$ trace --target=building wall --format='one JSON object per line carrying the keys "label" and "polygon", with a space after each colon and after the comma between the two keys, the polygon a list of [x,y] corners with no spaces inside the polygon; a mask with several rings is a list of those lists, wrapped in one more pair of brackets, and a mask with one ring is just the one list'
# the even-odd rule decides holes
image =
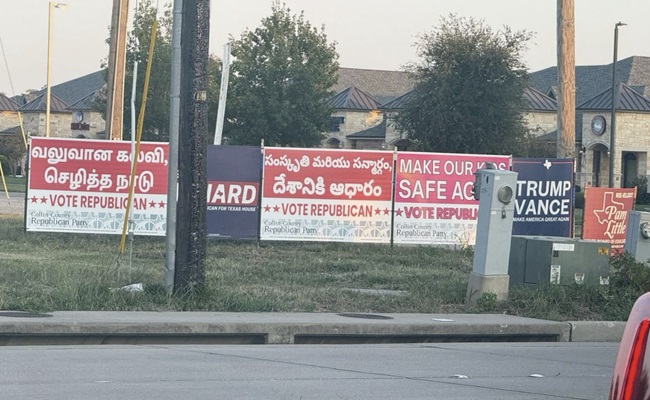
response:
{"label": "building wall", "polygon": [[[105,130],[105,122],[99,112],[89,111],[85,111],[82,123],[89,124],[89,130],[72,130],[71,125],[77,121],[74,118],[74,113],[50,113],[50,137],[69,138],[75,138],[82,134],[85,138],[98,139],[97,133]],[[33,136],[45,136],[45,121],[46,115],[42,112],[36,113],[23,113],[23,119],[24,127],[26,132]]]}
{"label": "building wall", "polygon": [[349,110],[338,110],[332,114],[332,117],[344,117],[344,123],[339,126],[339,131],[335,132],[325,132],[324,134],[323,147],[326,147],[326,143],[332,138],[338,139],[344,148],[350,148],[350,144],[346,136],[350,134],[365,130],[375,126],[382,122],[383,117],[380,111]]}
{"label": "building wall", "polygon": [[[613,171],[614,179],[614,187],[621,187],[622,177],[622,157],[624,153],[635,153],[638,161],[638,175],[648,175],[647,164],[647,154],[650,150],[650,113],[617,112],[616,117],[615,147],[616,157]],[[611,125],[611,116],[610,112],[590,111],[584,111],[582,115],[582,144],[586,150],[583,155],[581,174],[585,179],[582,185],[590,183],[589,178],[594,174],[593,167],[594,151],[601,151],[600,186],[609,186],[609,163],[610,159],[608,153],[610,141]],[[591,122],[595,116],[603,116],[606,122],[606,127],[603,135],[597,135],[591,131]]]}
{"label": "building wall", "polygon": [[557,130],[557,112],[529,112],[524,114],[524,120],[526,125],[532,133],[536,136],[540,136]]}
{"label": "building wall", "polygon": [[17,112],[11,111],[0,111],[0,131],[20,125],[19,117]]}

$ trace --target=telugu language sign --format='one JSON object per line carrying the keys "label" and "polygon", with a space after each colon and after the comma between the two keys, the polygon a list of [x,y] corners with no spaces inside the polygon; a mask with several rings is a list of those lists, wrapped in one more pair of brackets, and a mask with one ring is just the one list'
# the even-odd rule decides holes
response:
{"label": "telugu language sign", "polygon": [[208,149],[207,166],[207,223],[208,235],[236,239],[258,239],[259,210],[258,206],[259,196],[259,186],[261,174],[261,147],[241,146],[231,146],[209,145]]}
{"label": "telugu language sign", "polygon": [[381,243],[390,243],[391,209],[391,192],[393,165],[393,156],[390,152],[345,150],[270,148],[264,148],[263,190],[262,195],[260,239],[266,240],[335,241]]}
{"label": "telugu language sign", "polygon": [[[126,142],[79,139],[31,138],[29,153],[29,172],[26,217],[26,230],[32,231],[94,233],[121,234],[126,209],[131,169],[131,144]],[[165,235],[168,149],[167,143],[141,143],[134,185],[133,210],[134,233],[145,235]]]}
{"label": "telugu language sign", "polygon": [[397,154],[393,236],[394,243],[403,244],[474,245],[478,212],[478,201],[473,198],[472,191],[476,170],[484,168],[487,162],[494,163],[497,169],[508,170],[511,162],[508,156],[459,154],[401,152]]}
{"label": "telugu language sign", "polygon": [[513,170],[518,173],[515,208],[515,213],[513,221],[513,235],[533,235],[544,236],[573,237],[573,210],[574,188],[574,159],[548,159],[521,158],[514,159]]}
{"label": "telugu language sign", "polygon": [[634,209],[636,192],[636,188],[617,188],[585,187],[585,202],[583,214],[583,226],[582,235],[583,239],[589,239],[605,241],[611,243],[611,254],[623,253],[625,244],[628,213]]}

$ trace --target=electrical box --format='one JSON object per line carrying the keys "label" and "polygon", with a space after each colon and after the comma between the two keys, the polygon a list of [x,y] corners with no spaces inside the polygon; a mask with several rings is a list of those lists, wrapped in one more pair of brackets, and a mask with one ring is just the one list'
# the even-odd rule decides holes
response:
{"label": "electrical box", "polygon": [[631,211],[628,215],[625,246],[625,251],[630,253],[637,261],[648,264],[650,263],[650,212]]}
{"label": "electrical box", "polygon": [[609,275],[610,243],[602,241],[590,241],[560,237],[544,237],[512,235],[508,272],[510,276],[509,285],[532,284],[544,284],[567,285],[575,284],[598,285],[609,284]]}

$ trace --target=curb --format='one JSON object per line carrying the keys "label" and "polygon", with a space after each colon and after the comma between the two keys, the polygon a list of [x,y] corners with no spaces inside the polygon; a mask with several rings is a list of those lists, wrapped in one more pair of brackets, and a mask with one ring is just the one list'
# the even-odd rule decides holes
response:
{"label": "curb", "polygon": [[500,314],[413,314],[307,313],[226,313],[192,312],[54,312],[41,318],[9,317],[0,317],[0,345],[75,344],[152,344],[171,343],[238,344],[329,344],[394,343],[485,342],[568,342],[571,336],[571,326],[565,322],[547,321]]}
{"label": "curb", "polygon": [[626,322],[620,321],[574,321],[568,322],[571,331],[570,338],[570,342],[620,342],[622,338]]}

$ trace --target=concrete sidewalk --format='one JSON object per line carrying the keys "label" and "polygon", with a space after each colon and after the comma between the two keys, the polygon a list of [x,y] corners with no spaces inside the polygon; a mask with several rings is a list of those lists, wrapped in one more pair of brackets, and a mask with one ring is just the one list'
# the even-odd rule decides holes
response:
{"label": "concrete sidewalk", "polygon": [[462,342],[491,341],[507,342],[540,341],[616,342],[621,340],[624,322],[557,322],[498,314],[414,314],[310,313],[231,313],[209,312],[55,312],[48,314],[35,314],[6,311],[0,313],[0,345],[53,344],[159,344],[163,343],[210,344],[302,344]]}

